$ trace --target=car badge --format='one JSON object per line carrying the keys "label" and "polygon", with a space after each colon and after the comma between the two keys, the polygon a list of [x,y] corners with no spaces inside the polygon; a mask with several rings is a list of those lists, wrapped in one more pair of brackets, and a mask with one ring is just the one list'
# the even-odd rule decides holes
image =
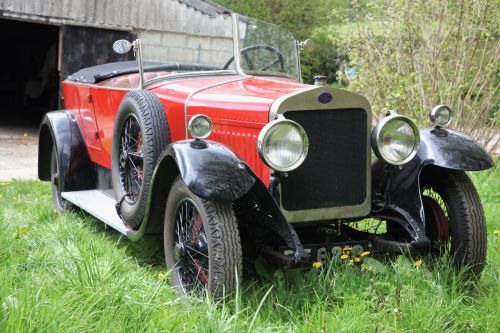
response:
{"label": "car badge", "polygon": [[328,92],[323,92],[319,94],[317,98],[320,103],[325,104],[331,102],[332,98],[333,98],[332,94]]}

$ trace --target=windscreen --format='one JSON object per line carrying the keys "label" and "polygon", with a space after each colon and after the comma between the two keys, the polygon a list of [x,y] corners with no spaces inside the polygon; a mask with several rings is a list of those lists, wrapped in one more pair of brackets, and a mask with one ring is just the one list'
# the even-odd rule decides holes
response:
{"label": "windscreen", "polygon": [[241,69],[256,74],[265,74],[269,73],[284,74],[299,80],[298,65],[298,59],[294,36],[288,31],[278,26],[252,18],[240,16],[239,32],[240,36],[239,46],[240,52],[240,61]]}

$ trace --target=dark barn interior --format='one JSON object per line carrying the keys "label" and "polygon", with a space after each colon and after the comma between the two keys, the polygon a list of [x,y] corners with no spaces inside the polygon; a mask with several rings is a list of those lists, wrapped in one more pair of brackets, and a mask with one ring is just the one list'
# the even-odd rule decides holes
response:
{"label": "dark barn interior", "polygon": [[0,98],[2,102],[0,122],[38,122],[45,111],[57,109],[59,90],[58,55],[59,27],[50,25],[31,23],[19,21],[0,19],[0,29],[3,41],[3,49],[0,55],[2,66],[0,78]]}
{"label": "dark barn interior", "polygon": [[0,88],[1,112],[0,123],[21,124],[33,123],[37,125],[45,112],[59,109],[63,107],[59,98],[60,94],[60,82],[69,75],[84,67],[115,61],[133,60],[132,53],[125,55],[117,55],[112,50],[112,44],[115,40],[123,38],[131,40],[136,36],[129,32],[71,26],[60,26],[5,19],[0,19],[0,31],[2,35],[4,48],[0,54],[2,66],[0,78]]}

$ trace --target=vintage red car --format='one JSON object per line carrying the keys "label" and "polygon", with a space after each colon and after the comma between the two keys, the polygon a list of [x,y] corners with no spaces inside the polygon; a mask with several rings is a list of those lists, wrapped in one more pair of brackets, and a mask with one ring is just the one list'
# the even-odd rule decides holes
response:
{"label": "vintage red car", "polygon": [[[146,233],[163,233],[166,264],[172,273],[172,284],[182,293],[204,289],[216,298],[234,290],[246,263],[250,268],[259,256],[277,268],[305,268],[322,263],[330,257],[359,259],[368,252],[381,253],[401,251],[446,253],[458,267],[467,266],[474,275],[482,272],[486,252],[485,219],[479,196],[465,171],[488,169],[493,165],[492,160],[479,144],[465,135],[447,128],[451,117],[451,108],[437,105],[430,113],[433,128],[418,129],[410,119],[391,111],[373,128],[370,104],[362,95],[326,86],[319,80],[314,86],[301,83],[300,52],[308,42],[296,42],[290,33],[273,25],[233,14],[227,20],[233,34],[220,41],[228,49],[195,49],[199,59],[213,59],[211,65],[148,62],[147,47],[141,46],[141,40],[116,42],[113,47],[118,54],[134,50],[137,61],[104,64],[80,70],[63,81],[64,110],[49,112],[42,121],[39,140],[39,179],[51,182],[55,206],[60,212],[77,206],[135,241]],[[170,52],[174,49],[164,40],[165,49]]]}

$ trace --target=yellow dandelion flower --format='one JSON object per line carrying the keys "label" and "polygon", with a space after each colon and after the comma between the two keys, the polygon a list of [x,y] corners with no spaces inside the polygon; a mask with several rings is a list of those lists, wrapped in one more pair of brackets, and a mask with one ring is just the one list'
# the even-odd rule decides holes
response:
{"label": "yellow dandelion flower", "polygon": [[361,258],[358,256],[357,256],[353,258],[353,260],[356,264],[357,263],[361,262]]}
{"label": "yellow dandelion flower", "polygon": [[344,254],[340,256],[340,259],[345,260],[349,258],[350,257],[346,254]]}
{"label": "yellow dandelion flower", "polygon": [[342,249],[345,251],[351,251],[352,249],[352,247],[347,246]]}
{"label": "yellow dandelion flower", "polygon": [[414,263],[414,267],[420,267],[422,265],[423,261],[420,259],[416,260]]}
{"label": "yellow dandelion flower", "polygon": [[367,256],[371,253],[369,251],[365,251],[361,253],[361,255],[362,257]]}
{"label": "yellow dandelion flower", "polygon": [[316,261],[314,262],[313,262],[312,266],[317,269],[321,268],[322,265],[320,261]]}
{"label": "yellow dandelion flower", "polygon": [[500,230],[494,230],[494,234],[497,235],[499,235],[500,234]]}

